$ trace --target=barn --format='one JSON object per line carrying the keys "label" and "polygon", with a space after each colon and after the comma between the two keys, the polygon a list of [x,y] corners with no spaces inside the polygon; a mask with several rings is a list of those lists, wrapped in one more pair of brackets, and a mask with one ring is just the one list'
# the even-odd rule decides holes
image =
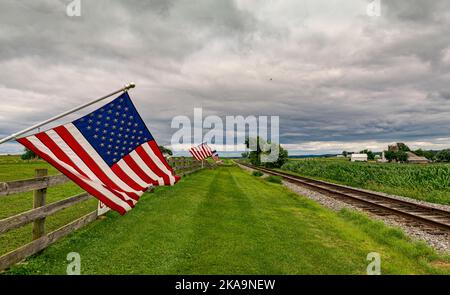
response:
{"label": "barn", "polygon": [[368,161],[368,157],[367,154],[351,154],[351,162],[366,162]]}

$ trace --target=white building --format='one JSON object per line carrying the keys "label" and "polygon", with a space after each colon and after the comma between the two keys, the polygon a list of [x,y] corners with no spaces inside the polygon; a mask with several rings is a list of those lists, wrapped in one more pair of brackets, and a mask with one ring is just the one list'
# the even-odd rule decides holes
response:
{"label": "white building", "polygon": [[367,154],[351,154],[351,161],[354,162],[360,161],[361,162],[366,162],[368,161],[368,157]]}

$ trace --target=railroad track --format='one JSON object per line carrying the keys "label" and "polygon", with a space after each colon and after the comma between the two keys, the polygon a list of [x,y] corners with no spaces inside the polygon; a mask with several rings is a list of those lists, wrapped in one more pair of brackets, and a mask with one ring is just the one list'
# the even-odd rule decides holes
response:
{"label": "railroad track", "polygon": [[435,234],[450,234],[450,211],[439,209],[429,206],[415,203],[391,197],[375,192],[369,192],[336,184],[295,175],[242,163],[238,164],[258,170],[267,174],[279,176],[292,183],[303,186],[331,197],[336,198],[375,214],[384,216],[389,215],[401,216],[409,225],[425,228],[428,232]]}

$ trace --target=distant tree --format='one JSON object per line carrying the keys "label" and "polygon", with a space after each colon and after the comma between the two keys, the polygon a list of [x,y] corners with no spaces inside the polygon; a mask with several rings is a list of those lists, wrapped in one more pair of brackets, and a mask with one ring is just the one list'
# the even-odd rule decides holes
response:
{"label": "distant tree", "polygon": [[346,156],[347,158],[348,152],[344,150],[342,153],[342,154],[345,158]]}
{"label": "distant tree", "polygon": [[450,162],[450,149],[446,149],[437,153],[436,156],[437,161],[442,162]]}
{"label": "distant tree", "polygon": [[410,149],[406,144],[402,143],[397,143],[397,144],[399,151],[403,151],[406,152],[410,151]]}
{"label": "distant tree", "polygon": [[365,154],[367,154],[368,158],[368,160],[374,160],[375,158],[375,154],[370,150],[366,149],[361,151],[360,152],[360,153]]}
{"label": "distant tree", "polygon": [[393,162],[391,161],[396,160],[396,152],[388,150],[389,151],[384,151],[385,156],[386,160],[390,161],[388,162]]}
{"label": "distant tree", "polygon": [[[251,163],[256,166],[260,166],[262,165],[269,168],[278,168],[288,161],[288,154],[287,150],[283,149],[280,144],[273,144],[267,141],[262,138],[258,137],[256,138],[246,138],[245,143],[247,148],[256,147],[256,150],[249,151],[248,158]],[[263,163],[261,161],[261,156],[264,154],[268,155],[273,151],[278,153],[278,157],[276,161]]]}
{"label": "distant tree", "polygon": [[39,158],[34,152],[26,148],[25,148],[24,152],[21,156],[21,159],[24,160],[30,160],[34,159]]}
{"label": "distant tree", "polygon": [[170,149],[163,146],[158,146],[162,154],[167,154],[171,156],[173,155],[173,153]]}
{"label": "distant tree", "polygon": [[421,149],[417,149],[419,150],[415,150],[414,152],[416,155],[424,157],[430,160],[434,160],[435,158],[436,152],[430,151],[425,151]]}
{"label": "distant tree", "polygon": [[408,160],[408,156],[406,152],[401,150],[396,153],[396,157],[397,161],[402,162],[406,162]]}
{"label": "distant tree", "polygon": [[281,147],[283,146],[279,145],[278,146],[278,157],[277,161],[264,163],[264,167],[265,166],[268,168],[279,168],[288,161],[288,151]]}

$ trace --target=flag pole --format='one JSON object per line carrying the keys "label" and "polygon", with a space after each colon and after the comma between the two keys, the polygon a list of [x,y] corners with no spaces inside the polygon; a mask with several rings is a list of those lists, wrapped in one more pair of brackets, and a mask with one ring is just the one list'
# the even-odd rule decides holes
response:
{"label": "flag pole", "polygon": [[17,137],[30,131],[52,122],[57,120],[68,115],[91,105],[107,98],[123,91],[126,91],[130,89],[135,87],[135,84],[131,82],[122,88],[102,97],[93,100],[89,102],[69,110],[63,113],[53,117],[40,123],[34,125],[30,127],[13,134],[10,135],[0,140],[0,144],[1,144],[16,138]]}

